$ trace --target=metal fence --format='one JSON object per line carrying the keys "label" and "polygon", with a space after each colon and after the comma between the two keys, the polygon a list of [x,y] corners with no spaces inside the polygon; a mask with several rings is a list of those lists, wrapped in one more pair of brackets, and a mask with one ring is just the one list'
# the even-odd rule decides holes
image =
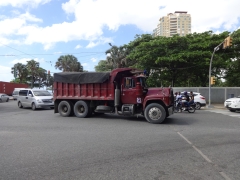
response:
{"label": "metal fence", "polygon": [[[211,87],[211,103],[224,103],[225,100],[229,98],[240,96],[240,87]],[[209,87],[173,87],[174,94],[176,92],[189,91],[198,92],[206,98],[207,104],[209,101]]]}

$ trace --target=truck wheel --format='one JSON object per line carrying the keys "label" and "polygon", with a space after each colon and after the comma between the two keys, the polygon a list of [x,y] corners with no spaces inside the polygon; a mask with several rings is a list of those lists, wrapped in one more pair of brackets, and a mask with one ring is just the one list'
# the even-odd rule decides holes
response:
{"label": "truck wheel", "polygon": [[83,118],[87,117],[90,113],[90,109],[88,105],[85,101],[79,101],[75,103],[74,108],[74,113],[77,117],[82,118]]}
{"label": "truck wheel", "polygon": [[144,115],[146,119],[149,123],[158,124],[162,123],[165,120],[166,116],[166,112],[162,105],[156,103],[152,103],[150,104],[145,108]]}
{"label": "truck wheel", "polygon": [[59,112],[61,116],[66,117],[70,116],[72,109],[72,108],[71,104],[67,101],[61,101],[58,106],[58,112]]}

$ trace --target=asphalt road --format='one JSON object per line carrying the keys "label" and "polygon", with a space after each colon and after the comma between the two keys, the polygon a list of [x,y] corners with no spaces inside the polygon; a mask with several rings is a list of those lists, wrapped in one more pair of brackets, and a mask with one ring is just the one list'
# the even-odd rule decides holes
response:
{"label": "asphalt road", "polygon": [[16,101],[11,101],[7,103],[0,103],[0,179],[6,180],[11,179],[27,180],[28,179],[48,179],[59,180],[64,179],[97,180],[108,180],[118,179],[131,180],[135,179],[142,180],[169,180],[167,179],[190,180],[194,179],[203,180],[240,179],[240,173],[239,169],[240,165],[240,118],[203,110],[196,111],[193,115],[187,112],[174,114],[167,119],[164,124],[155,125],[146,122],[144,118],[127,117],[123,117],[115,115],[104,115],[81,119],[74,117],[65,118],[53,113],[53,110],[41,110],[33,111],[30,109],[18,109]]}

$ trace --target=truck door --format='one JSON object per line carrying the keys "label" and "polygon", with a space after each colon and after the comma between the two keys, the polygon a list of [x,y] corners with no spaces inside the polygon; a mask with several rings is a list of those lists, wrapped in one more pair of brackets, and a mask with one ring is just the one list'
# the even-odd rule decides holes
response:
{"label": "truck door", "polygon": [[123,79],[121,87],[121,100],[123,104],[137,104],[136,86],[136,80],[135,78],[127,77]]}

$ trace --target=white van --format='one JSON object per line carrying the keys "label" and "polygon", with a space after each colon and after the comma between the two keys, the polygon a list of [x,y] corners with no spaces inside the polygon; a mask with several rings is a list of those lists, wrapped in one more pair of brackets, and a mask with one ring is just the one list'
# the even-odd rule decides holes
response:
{"label": "white van", "polygon": [[26,89],[24,88],[15,88],[12,94],[13,100],[17,100],[17,98],[19,94],[19,91],[22,89]]}
{"label": "white van", "polygon": [[18,107],[20,108],[27,107],[31,107],[33,111],[34,110],[38,108],[54,108],[54,104],[53,97],[47,90],[35,89],[23,89],[19,91],[19,95],[17,99]]}

